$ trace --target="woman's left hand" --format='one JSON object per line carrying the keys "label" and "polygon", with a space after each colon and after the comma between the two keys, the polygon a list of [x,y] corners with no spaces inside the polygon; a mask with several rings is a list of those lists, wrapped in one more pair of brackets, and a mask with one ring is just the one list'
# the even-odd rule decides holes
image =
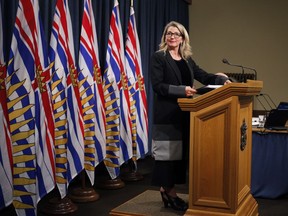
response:
{"label": "woman's left hand", "polygon": [[225,81],[224,84],[225,85],[231,83],[232,83],[229,79]]}
{"label": "woman's left hand", "polygon": [[[218,72],[220,73],[216,73],[216,75],[221,76],[223,76],[227,78],[229,77],[224,73]],[[231,83],[231,82],[228,78],[224,83],[224,85]]]}

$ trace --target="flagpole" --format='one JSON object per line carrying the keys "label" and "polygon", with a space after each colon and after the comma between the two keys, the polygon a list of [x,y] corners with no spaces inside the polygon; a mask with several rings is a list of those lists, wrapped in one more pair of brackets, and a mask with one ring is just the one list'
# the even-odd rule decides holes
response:
{"label": "flagpole", "polygon": [[99,194],[95,191],[93,187],[90,187],[86,185],[86,172],[84,169],[79,176],[81,179],[81,185],[82,186],[73,188],[73,189],[69,195],[69,197],[73,202],[80,203],[92,202],[96,201],[100,198]]}

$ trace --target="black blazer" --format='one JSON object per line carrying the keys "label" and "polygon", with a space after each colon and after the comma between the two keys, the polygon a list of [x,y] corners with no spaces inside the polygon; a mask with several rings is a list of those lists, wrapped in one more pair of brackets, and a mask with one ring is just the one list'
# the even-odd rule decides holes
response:
{"label": "black blazer", "polygon": [[[175,62],[171,56],[169,52],[158,51],[152,55],[150,66],[151,81],[154,92],[154,124],[172,124],[177,125],[182,124],[182,112],[179,106],[176,99],[186,97],[185,90],[185,86],[182,81],[181,77],[181,73],[178,68]],[[223,84],[227,79],[227,78],[213,74],[208,73],[200,68],[191,58],[186,61],[188,67],[191,74],[191,88],[193,85],[194,79],[195,79],[205,85],[212,84]]]}

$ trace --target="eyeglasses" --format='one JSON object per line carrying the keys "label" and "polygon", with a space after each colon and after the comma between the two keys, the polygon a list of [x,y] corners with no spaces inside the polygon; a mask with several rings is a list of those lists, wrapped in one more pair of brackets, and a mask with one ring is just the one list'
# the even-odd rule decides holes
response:
{"label": "eyeglasses", "polygon": [[174,38],[178,38],[182,36],[182,34],[175,32],[176,33],[171,32],[167,32],[166,35],[167,37],[172,38],[170,37],[174,36]]}

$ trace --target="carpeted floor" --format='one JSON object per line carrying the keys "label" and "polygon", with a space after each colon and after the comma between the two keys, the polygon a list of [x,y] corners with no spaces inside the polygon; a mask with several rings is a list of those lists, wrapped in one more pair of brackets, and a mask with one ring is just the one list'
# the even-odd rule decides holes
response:
{"label": "carpeted floor", "polygon": [[[146,158],[138,161],[138,170],[144,177],[142,180],[133,182],[126,181],[125,186],[119,189],[105,189],[98,187],[97,180],[99,180],[101,169],[96,174],[96,182],[94,188],[100,197],[96,202],[82,203],[77,203],[76,205],[78,209],[74,213],[68,214],[75,216],[108,216],[111,211],[124,210],[120,208],[125,208],[124,203],[128,203],[130,207],[139,209],[141,211],[142,206],[149,207],[152,212],[151,216],[162,216],[182,215],[182,213],[174,211],[171,208],[165,209],[161,201],[161,198],[157,188],[150,185],[151,177],[151,173],[154,161],[150,156]],[[259,213],[260,216],[288,216],[288,196],[273,200],[256,198],[258,203]],[[51,198],[55,197],[58,191],[53,191],[41,200],[38,205],[38,216],[44,216],[48,214],[43,213],[43,210]],[[15,216],[16,214],[13,207],[11,206],[0,211],[0,216]],[[188,192],[188,185],[177,185],[177,190],[185,200]],[[150,191],[154,196],[145,200],[138,195],[147,195],[147,191]],[[71,185],[72,188],[79,185],[81,181],[76,179]],[[137,203],[130,203],[135,201],[136,198]]]}
{"label": "carpeted floor", "polygon": [[[161,198],[159,195],[159,191],[153,190],[146,190],[146,191],[142,193],[130,200],[115,208],[111,210],[111,215],[116,215],[120,213],[124,213],[128,215],[132,215],[136,213],[139,215],[151,216],[155,215],[160,216],[166,216],[183,215],[184,212],[174,211],[173,210],[168,208],[164,208],[163,205]],[[178,194],[180,198],[181,198],[186,201],[188,201],[188,194]]]}

